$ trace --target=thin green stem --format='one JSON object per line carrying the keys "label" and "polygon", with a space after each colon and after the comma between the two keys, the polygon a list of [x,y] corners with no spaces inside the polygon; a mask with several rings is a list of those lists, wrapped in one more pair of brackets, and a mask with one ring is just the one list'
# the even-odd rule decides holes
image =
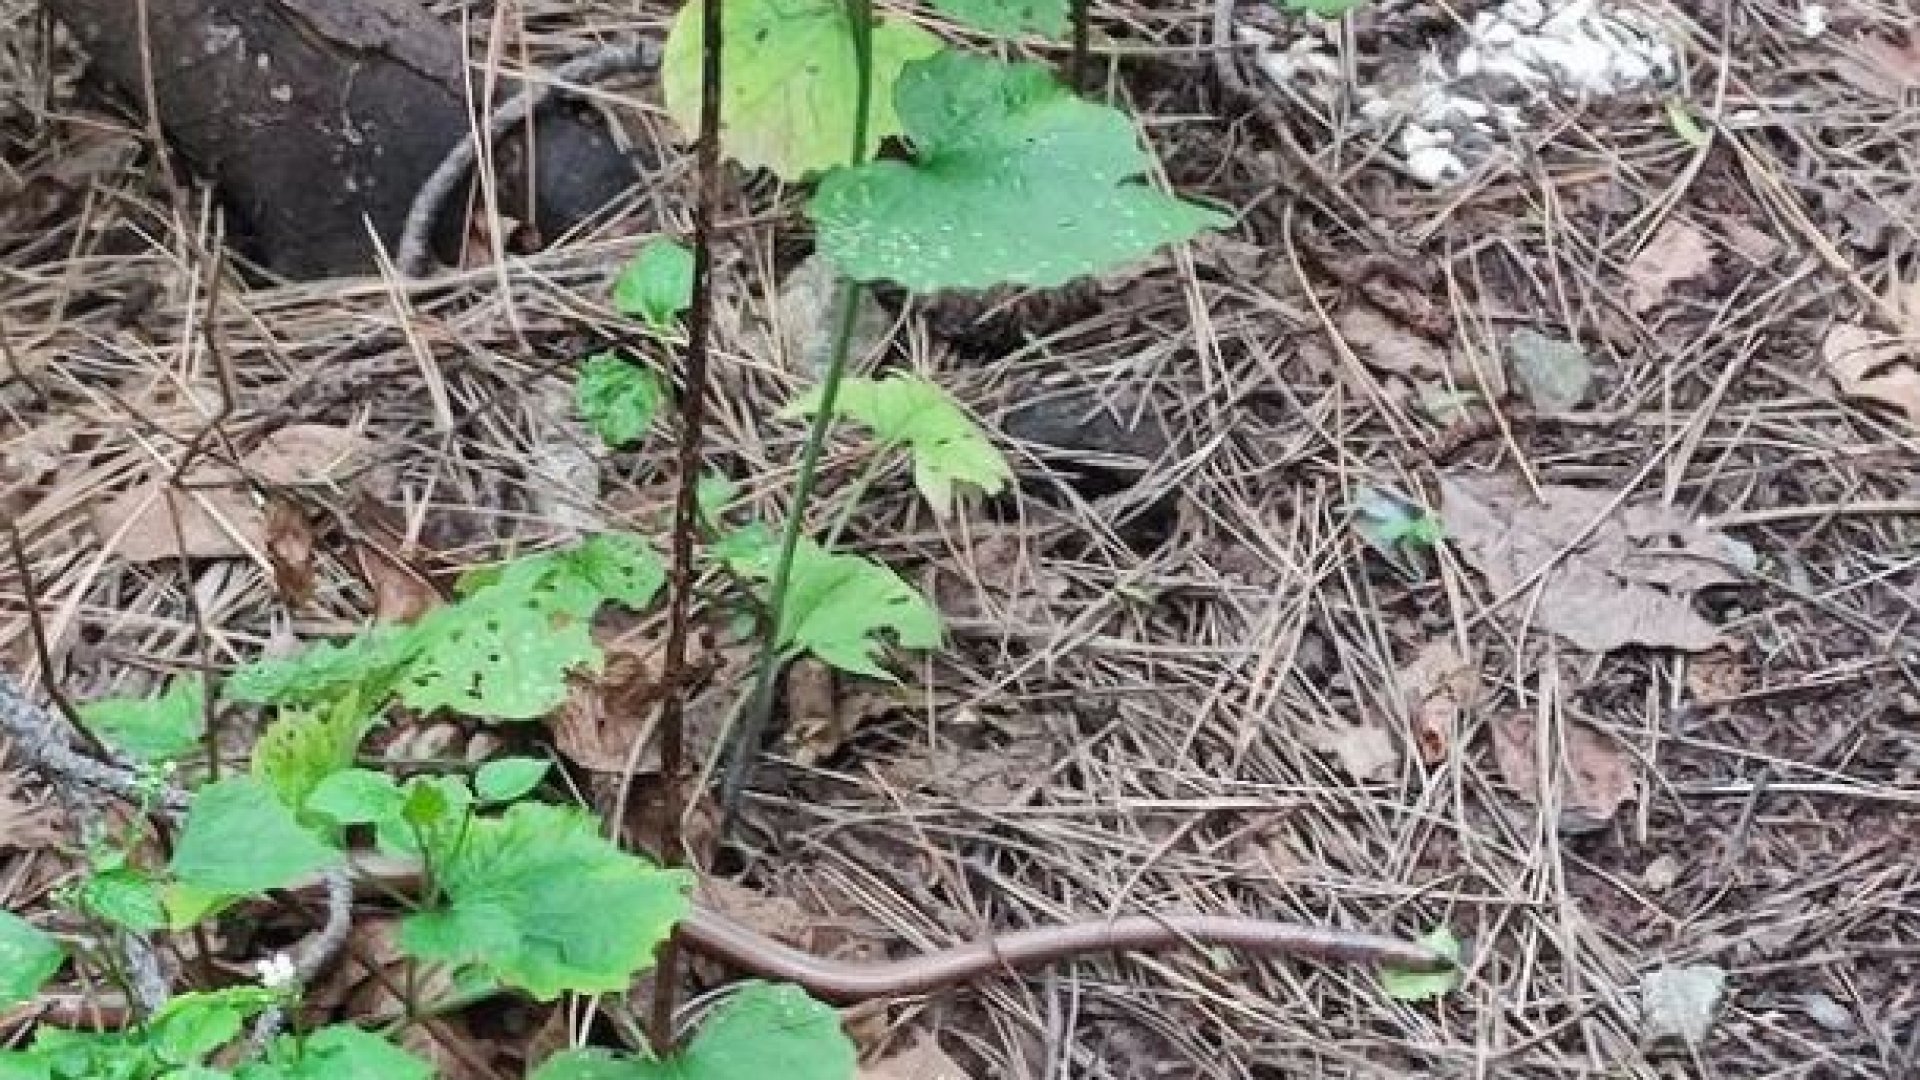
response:
{"label": "thin green stem", "polygon": [[[834,421],[836,404],[849,358],[861,299],[861,285],[843,276],[836,280],[837,314],[819,399],[803,450],[770,584],[766,611],[762,622],[754,684],[732,742],[721,794],[722,813],[721,838],[729,836],[760,740],[771,716],[774,683],[784,658],[781,637],[795,556],[805,526],[806,512],[816,482],[819,463]],[[856,60],[856,88],[853,136],[848,158],[849,168],[863,164],[867,153],[872,91],[872,0],[844,0]]]}

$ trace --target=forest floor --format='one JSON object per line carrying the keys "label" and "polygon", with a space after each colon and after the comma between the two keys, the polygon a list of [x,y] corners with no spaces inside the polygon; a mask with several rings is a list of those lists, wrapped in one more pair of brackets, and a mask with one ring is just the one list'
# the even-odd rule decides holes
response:
{"label": "forest floor", "polygon": [[[932,1039],[965,1077],[1557,1076],[1893,1077],[1920,1070],[1920,244],[1920,26],[1891,0],[1645,5],[1672,65],[1632,87],[1449,87],[1508,122],[1408,139],[1489,3],[1373,3],[1335,32],[1304,31],[1268,5],[1096,3],[1105,93],[1137,113],[1173,189],[1237,213],[1235,226],[1122,273],[1054,294],[899,305],[863,363],[931,372],[1003,439],[1020,491],[937,521],[901,469],[877,477],[841,537],[935,596],[950,635],[894,688],[799,670],[711,902],[817,953],[896,956],[1001,930],[1127,912],[1243,913],[1414,937],[1443,924],[1468,944],[1465,984],[1436,1003],[1395,1001],[1371,972],[1197,952],[1086,960],[853,1014],[851,1030],[874,1058]],[[77,700],[129,693],[414,610],[459,569],[598,524],[657,531],[671,492],[670,424],[632,453],[601,453],[569,412],[573,364],[622,334],[605,289],[642,235],[688,228],[689,166],[645,81],[601,96],[609,117],[663,164],[596,228],[526,257],[487,257],[417,287],[379,279],[274,285],[236,272],[216,291],[195,251],[216,244],[197,192],[174,204],[141,125],[21,50],[0,99],[0,514],[19,528],[54,671],[35,652],[20,566],[0,568],[0,643],[9,672]],[[808,247],[793,193],[741,178],[719,250],[720,342],[709,465],[739,482],[744,506],[778,521],[805,431],[777,414],[808,382],[805,296],[785,284]],[[588,683],[553,724],[496,730],[399,715],[382,752],[430,759],[558,740],[588,800],[609,789],[645,717],[603,714]],[[33,912],[75,871],[75,835],[41,777],[0,758],[0,899]],[[514,1075],[570,1032],[566,1009],[480,1009],[415,1041],[453,1076]],[[670,4],[528,2],[504,19],[508,54],[552,64],[601,40],[661,34]],[[1651,1040],[1642,987],[1686,967],[1725,975],[1713,1026],[1691,1049]],[[751,657],[716,616],[694,718],[705,751]],[[863,460],[849,436],[830,453],[816,521],[839,520]],[[648,664],[663,628],[651,617],[602,628],[614,663]],[[157,492],[193,446],[184,563]],[[311,479],[297,528],[237,477]],[[325,995],[342,1016],[369,1006],[368,974],[343,961]],[[244,967],[247,940],[213,942]]]}

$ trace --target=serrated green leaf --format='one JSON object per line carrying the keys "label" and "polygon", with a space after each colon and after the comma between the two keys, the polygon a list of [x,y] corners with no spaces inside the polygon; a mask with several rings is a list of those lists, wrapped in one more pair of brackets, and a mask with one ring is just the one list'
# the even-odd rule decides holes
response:
{"label": "serrated green leaf", "polygon": [[1032,31],[1050,38],[1058,38],[1064,35],[1068,27],[1069,7],[1067,0],[932,0],[935,7],[975,28],[996,34],[1009,35]]}
{"label": "serrated green leaf", "polygon": [[33,1052],[0,1050],[0,1080],[55,1080],[51,1066],[41,1055]]}
{"label": "serrated green leaf", "polygon": [[[1389,968],[1382,969],[1380,976],[1383,989],[1388,996],[1400,1001],[1417,1002],[1435,999],[1453,990],[1461,981],[1461,972],[1455,967],[1441,972],[1418,972]],[[1457,964],[1461,956],[1461,944],[1450,928],[1443,925],[1436,928],[1419,939],[1419,944]]]}
{"label": "serrated green leaf", "polygon": [[[842,0],[729,0],[725,5],[721,144],[724,152],[748,168],[765,168],[790,181],[845,163],[852,148],[857,92],[853,25]],[[906,22],[880,19],[871,30],[872,76],[866,157],[876,151],[884,139],[901,131],[891,91],[905,63],[940,50],[940,40]],[[695,0],[682,7],[670,31],[663,55],[661,82],[666,108],[684,133],[698,131],[703,4]]]}
{"label": "serrated green leaf", "polygon": [[488,803],[506,803],[522,798],[537,788],[549,770],[551,764],[543,759],[516,757],[488,761],[479,768],[474,778],[474,790],[480,801]]}
{"label": "serrated green leaf", "polygon": [[284,1035],[275,1040],[264,1061],[241,1067],[236,1080],[432,1080],[433,1066],[381,1037],[348,1025],[333,1025],[300,1037]]}
{"label": "serrated green leaf", "polygon": [[436,856],[437,881],[448,900],[447,907],[410,916],[402,926],[401,945],[416,957],[458,965],[471,964],[545,1002],[567,991],[588,993],[624,991],[635,973],[651,965],[655,948],[687,912],[691,878],[682,871],[658,869],[600,837],[594,818],[572,809],[536,803],[518,803],[499,816],[474,818],[457,849]]}
{"label": "serrated green leaf", "polygon": [[77,707],[82,723],[105,743],[140,762],[151,763],[179,760],[196,751],[204,729],[205,706],[204,685],[198,676],[174,678],[163,693],[145,698],[118,698],[87,702]]}
{"label": "serrated green leaf", "polygon": [[169,921],[161,882],[143,871],[123,866],[93,872],[80,886],[77,899],[81,909],[111,925],[137,933],[149,933],[169,927]]}
{"label": "serrated green leaf", "polygon": [[818,229],[819,248],[845,273],[860,281],[891,280],[917,292],[1011,284],[1052,286],[1140,259],[1162,246],[1228,223],[1226,216],[1170,197],[1136,180],[1151,165],[1127,116],[1114,109],[1088,102],[1069,93],[1039,64],[1010,64],[980,56],[945,52],[907,65],[896,90],[898,111],[914,149],[913,163],[888,160],[835,170],[823,178],[807,208]]}
{"label": "serrated green leaf", "polygon": [[58,941],[50,935],[10,912],[0,910],[0,1008],[32,999],[65,961],[65,953]]}
{"label": "serrated green leaf", "polygon": [[695,273],[694,254],[682,245],[663,237],[656,237],[645,244],[623,268],[611,289],[614,308],[622,314],[640,319],[656,333],[672,329],[678,316],[691,305]]}
{"label": "serrated green leaf", "polygon": [[1279,6],[1295,13],[1316,15],[1325,18],[1337,18],[1362,5],[1367,0],[1278,0]]}
{"label": "serrated green leaf", "polygon": [[251,777],[232,777],[206,785],[195,793],[169,867],[176,880],[203,893],[246,896],[285,886],[310,873],[341,862],[341,854],[302,826],[270,787]]}
{"label": "serrated green leaf", "polygon": [[329,777],[351,767],[360,745],[375,721],[361,709],[361,695],[356,691],[312,707],[282,707],[278,716],[258,737],[252,752],[251,774],[275,793],[282,805],[293,811],[303,824],[312,824],[305,811],[311,794]]}
{"label": "serrated green leaf", "polygon": [[320,643],[293,657],[258,660],[235,670],[221,687],[227,700],[254,704],[288,706],[328,703],[354,693],[370,707],[380,703],[418,648],[415,626],[382,624],[369,627],[341,643]]}
{"label": "serrated green leaf", "polygon": [[279,1003],[278,994],[260,987],[238,986],[210,992],[181,994],[168,1000],[149,1022],[145,1036],[155,1055],[165,1062],[180,1066],[195,1064],[237,1037],[246,1020]]}
{"label": "serrated green leaf", "polygon": [[582,362],[575,386],[577,406],[582,416],[605,444],[617,448],[635,442],[644,437],[666,395],[664,383],[653,371],[611,353],[599,353]]}
{"label": "serrated green leaf", "polygon": [[853,1080],[858,1058],[835,1010],[791,986],[751,982],[738,990],[708,1018],[682,1052],[667,1061],[617,1057],[603,1051],[575,1051],[553,1056],[533,1074],[532,1080],[761,1080],[778,1076],[781,1080]]}
{"label": "serrated green leaf", "polygon": [[399,817],[407,800],[398,784],[386,773],[351,767],[332,774],[319,783],[306,800],[305,808],[341,824],[372,823]]}
{"label": "serrated green leaf", "polygon": [[[975,423],[937,383],[914,375],[895,375],[882,380],[855,377],[844,379],[834,406],[837,416],[866,424],[883,444],[908,448],[913,456],[915,484],[938,516],[945,518],[951,511],[954,484],[964,484],[991,495],[1003,490],[1012,473],[1004,458]],[[821,393],[816,388],[788,409],[789,415],[812,416],[818,409]]]}
{"label": "serrated green leaf", "polygon": [[[886,631],[904,648],[931,649],[942,643],[943,627],[937,611],[922,595],[885,565],[858,555],[831,552],[803,537],[796,549],[778,639],[783,654],[809,653],[843,671],[888,681],[898,681],[875,661]],[[770,557],[761,565],[736,564],[740,571],[754,577],[771,577]]]}

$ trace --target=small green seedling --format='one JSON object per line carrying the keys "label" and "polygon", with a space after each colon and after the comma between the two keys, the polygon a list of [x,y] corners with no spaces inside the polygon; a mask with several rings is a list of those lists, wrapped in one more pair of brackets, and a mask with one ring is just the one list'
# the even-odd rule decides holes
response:
{"label": "small green seedling", "polygon": [[1278,5],[1284,10],[1299,14],[1307,14],[1329,19],[1341,17],[1362,5],[1367,0],[1277,0]]}
{"label": "small green seedling", "polygon": [[530,1080],[756,1080],[777,1077],[781,1080],[847,1080],[854,1075],[857,1055],[834,1010],[816,1001],[795,987],[751,982],[740,988],[707,1019],[686,1047],[667,1060],[615,1054],[600,1050],[567,1051],[547,1060]]}
{"label": "small green seedling", "polygon": [[[916,375],[896,375],[880,380],[848,377],[842,385],[834,410],[837,417],[859,422],[871,429],[884,450],[902,449],[911,453],[916,486],[941,518],[950,516],[956,483],[991,495],[1001,492],[1013,475],[1006,461],[985,434],[939,385]],[[811,417],[818,411],[821,394],[817,388],[787,408],[783,415]]]}
{"label": "small green seedling", "polygon": [[1382,988],[1389,997],[1405,1002],[1421,1002],[1436,999],[1457,988],[1462,978],[1458,965],[1462,955],[1462,944],[1448,926],[1441,925],[1420,938],[1418,943],[1456,965],[1440,972],[1416,972],[1389,968],[1381,971]]}
{"label": "small green seedling", "polygon": [[694,256],[685,246],[664,238],[656,238],[644,245],[616,278],[612,291],[613,305],[621,314],[638,319],[655,334],[665,334],[673,329],[678,318],[691,304],[694,278]]}
{"label": "small green seedling", "polygon": [[667,394],[663,380],[651,370],[612,353],[602,352],[583,361],[576,383],[576,403],[580,413],[601,440],[609,446],[617,448],[637,442],[644,437]]}
{"label": "small green seedling", "polygon": [[197,750],[204,732],[205,702],[203,682],[198,676],[175,677],[162,694],[144,698],[114,698],[85,703],[79,706],[80,721],[108,746],[145,765],[181,760]]}

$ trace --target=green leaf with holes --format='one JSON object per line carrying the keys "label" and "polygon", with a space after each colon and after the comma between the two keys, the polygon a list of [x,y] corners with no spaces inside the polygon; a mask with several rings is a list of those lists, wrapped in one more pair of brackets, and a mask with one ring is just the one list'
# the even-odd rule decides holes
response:
{"label": "green leaf with holes", "polygon": [[[887,635],[904,648],[929,649],[940,646],[944,630],[937,610],[925,597],[884,564],[858,555],[832,552],[803,537],[796,548],[778,639],[781,650],[788,655],[808,653],[843,671],[891,682],[898,680],[876,662]],[[764,580],[772,578],[773,552],[766,549],[760,558],[735,560],[736,572]]]}
{"label": "green leaf with holes", "polygon": [[581,415],[605,444],[617,448],[636,442],[644,437],[666,395],[664,383],[653,371],[611,353],[601,353],[584,360],[576,381],[576,403]]}
{"label": "green leaf with holes", "polygon": [[[930,380],[912,375],[895,375],[882,380],[853,377],[844,380],[835,403],[835,415],[867,425],[885,446],[907,448],[913,457],[915,484],[939,517],[950,514],[954,485],[961,484],[993,495],[1003,490],[1012,473],[1005,460],[984,433],[942,387]],[[818,410],[821,393],[817,388],[785,410],[789,416],[811,416]]]}
{"label": "green leaf with holes", "polygon": [[0,1008],[32,999],[65,961],[65,952],[56,939],[11,912],[0,910]]}
{"label": "green leaf with holes", "polygon": [[409,953],[422,959],[478,967],[500,981],[548,1002],[567,991],[589,993],[625,991],[634,974],[652,965],[654,950],[688,911],[691,877],[682,871],[660,869],[619,849],[599,834],[597,820],[576,810],[539,803],[518,803],[498,817],[475,817],[451,850],[436,851],[433,862],[448,905],[411,916],[402,924],[401,943]]}
{"label": "green leaf with holes", "polygon": [[232,777],[203,786],[195,794],[169,866],[175,880],[202,895],[247,896],[286,886],[320,869],[341,863],[341,853],[304,827],[270,787],[251,777]]}
{"label": "green leaf with holes", "polygon": [[136,933],[150,933],[166,928],[169,923],[162,882],[140,869],[122,864],[96,868],[78,888],[77,901],[82,910],[110,925]]}
{"label": "green leaf with holes", "polygon": [[860,281],[890,280],[918,292],[1012,284],[1050,287],[1139,259],[1167,244],[1228,223],[1227,217],[1161,193],[1136,179],[1151,165],[1128,118],[1117,110],[1082,100],[1061,87],[1044,67],[946,51],[907,66],[897,89],[897,107],[914,150],[913,162],[879,161],[826,174],[808,205],[821,249],[843,272]]}
{"label": "green leaf with holes", "polygon": [[[857,98],[854,28],[843,0],[727,0],[724,9],[722,150],[746,167],[768,169],[789,181],[845,163],[852,147]],[[938,39],[907,22],[879,19],[872,28],[872,84],[865,154],[870,156],[886,138],[901,131],[891,95],[894,83],[906,62],[935,53],[941,46]],[[684,133],[697,132],[699,119],[703,5],[696,0],[682,7],[669,33],[662,62],[661,81],[666,108]]]}
{"label": "green leaf with holes", "polygon": [[994,34],[1011,35],[1032,31],[1050,38],[1060,38],[1068,28],[1069,6],[1067,0],[932,0],[935,7],[971,26]]}
{"label": "green leaf with holes", "polygon": [[855,1047],[844,1032],[837,1012],[796,987],[763,983],[749,983],[741,987],[706,1020],[684,1049],[665,1062],[625,1056],[601,1050],[568,1051],[550,1058],[532,1075],[531,1080],[762,1080],[773,1076],[786,1080],[853,1080],[857,1064]]}
{"label": "green leaf with holes", "polygon": [[543,716],[565,700],[567,675],[574,670],[597,669],[603,657],[590,632],[590,616],[558,606],[554,593],[543,586],[515,587],[504,580],[460,602],[428,613],[419,624],[421,648],[399,684],[399,696],[406,705],[423,713],[443,709],[462,715],[505,720],[530,720]]}
{"label": "green leaf with holes", "polygon": [[643,246],[616,278],[612,291],[613,306],[622,314],[641,319],[655,334],[672,330],[679,315],[691,305],[695,270],[693,253],[682,245],[664,238],[655,238]]}
{"label": "green leaf with holes", "polygon": [[251,775],[275,793],[282,805],[295,812],[303,825],[314,825],[307,811],[310,795],[329,778],[352,767],[360,745],[376,721],[360,706],[358,692],[329,702],[308,707],[283,706],[274,721],[258,736],[252,752]]}
{"label": "green leaf with holes", "polygon": [[204,683],[198,676],[174,678],[163,693],[143,698],[116,698],[84,703],[78,709],[82,723],[106,744],[140,762],[155,763],[180,760],[196,751],[204,729],[205,709]]}

